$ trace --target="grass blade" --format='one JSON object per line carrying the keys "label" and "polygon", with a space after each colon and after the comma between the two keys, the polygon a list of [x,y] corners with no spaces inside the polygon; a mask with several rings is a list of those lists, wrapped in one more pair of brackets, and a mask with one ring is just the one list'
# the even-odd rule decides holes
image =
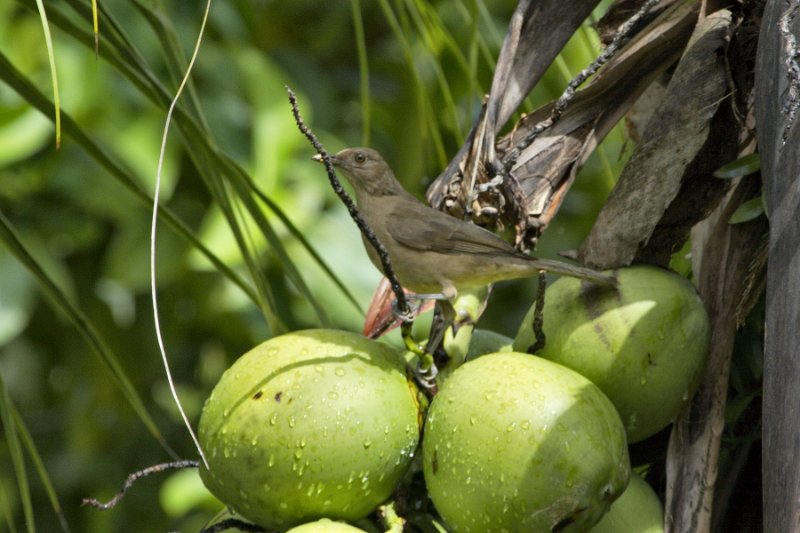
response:
{"label": "grass blade", "polygon": [[57,150],[61,144],[61,128],[60,105],[60,97],[58,87],[58,81],[52,39],[45,9],[42,0],[36,0],[37,7],[42,24],[46,45],[50,67],[51,76],[53,87],[53,99],[55,106],[55,119],[56,141]]}
{"label": "grass blade", "polygon": [[12,404],[11,409],[19,436],[29,455],[42,483],[50,501],[52,507],[58,518],[62,528],[66,533],[70,533],[71,530],[68,524],[54,487],[40,455],[30,434],[19,413]]}
{"label": "grass blade", "polygon": [[3,379],[0,373],[0,420],[3,424],[10,457],[15,473],[27,529],[28,533],[35,533],[35,526],[33,509],[30,490],[25,463],[14,417],[14,409]]}

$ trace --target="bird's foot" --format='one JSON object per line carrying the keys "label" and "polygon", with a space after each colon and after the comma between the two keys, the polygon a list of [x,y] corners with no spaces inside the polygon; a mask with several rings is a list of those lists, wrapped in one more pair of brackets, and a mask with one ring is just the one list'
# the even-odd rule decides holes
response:
{"label": "bird's foot", "polygon": [[415,377],[418,384],[425,391],[429,398],[432,398],[436,393],[438,389],[436,378],[438,375],[438,369],[432,359],[429,361],[420,360],[415,371]]}
{"label": "bird's foot", "polygon": [[410,297],[413,295],[406,295],[407,309],[406,311],[400,309],[397,300],[392,300],[391,304],[392,314],[404,324],[411,324],[416,317],[421,306],[421,301],[411,302],[415,299]]}

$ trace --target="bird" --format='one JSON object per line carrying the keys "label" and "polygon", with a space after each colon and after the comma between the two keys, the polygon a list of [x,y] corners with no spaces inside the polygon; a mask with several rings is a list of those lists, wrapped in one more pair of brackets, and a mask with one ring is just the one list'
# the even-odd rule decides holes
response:
{"label": "bird", "polygon": [[[428,206],[404,189],[383,157],[374,149],[362,147],[342,149],[330,158],[330,162],[346,179],[354,190],[357,208],[366,223],[387,251],[396,277],[403,287],[424,297],[454,301],[460,290],[475,289],[500,281],[538,276],[542,270],[556,274],[579,278],[604,286],[616,286],[614,279],[596,271],[554,260],[536,258],[521,252],[491,231]],[[371,262],[384,274],[380,256],[362,233],[362,239]],[[323,163],[322,156],[316,155],[312,159]]]}

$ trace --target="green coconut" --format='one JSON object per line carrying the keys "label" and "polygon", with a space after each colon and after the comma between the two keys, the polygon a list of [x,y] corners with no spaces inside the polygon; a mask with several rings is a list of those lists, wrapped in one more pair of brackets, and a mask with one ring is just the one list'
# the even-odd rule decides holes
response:
{"label": "green coconut", "polygon": [[624,428],[614,407],[601,391],[587,379],[564,367],[531,355],[508,352],[485,355],[466,363],[454,371],[432,402],[427,416],[423,444],[423,465],[426,484],[437,511],[452,530],[462,532],[517,532],[584,531],[598,521],[626,486],[630,469]]}
{"label": "green coconut", "polygon": [[664,533],[664,516],[663,507],[660,500],[648,483],[636,474],[632,474],[629,484],[625,491],[612,505],[608,512],[589,532],[594,533]]}
{"label": "green coconut", "polygon": [[365,533],[363,530],[343,522],[334,521],[327,519],[321,519],[312,523],[308,523],[292,528],[285,533]]}
{"label": "green coconut", "polygon": [[201,478],[210,491],[239,514],[263,527],[283,529],[323,517],[353,521],[365,516],[389,497],[413,458],[419,437],[419,414],[415,387],[407,381],[401,354],[386,346],[352,333],[330,330],[307,330],[272,338],[242,356],[225,372],[204,405],[199,425],[199,440],[211,468],[200,468]]}
{"label": "green coconut", "polygon": [[489,330],[476,328],[473,332],[466,357],[467,362],[468,361],[489,353],[502,352],[508,352],[512,351],[512,347],[513,339],[499,333]]}
{"label": "green coconut", "polygon": [[[699,384],[708,350],[710,327],[706,310],[692,284],[672,272],[649,266],[636,266],[608,272],[619,281],[618,290],[601,287],[572,278],[562,277],[548,287],[545,297],[543,330],[546,336],[546,345],[536,354],[577,371],[595,383],[614,403],[626,427],[629,443],[638,442],[658,432],[670,423],[690,399]],[[535,341],[531,325],[534,312],[532,307],[522,324],[514,342],[514,349],[524,351]]]}

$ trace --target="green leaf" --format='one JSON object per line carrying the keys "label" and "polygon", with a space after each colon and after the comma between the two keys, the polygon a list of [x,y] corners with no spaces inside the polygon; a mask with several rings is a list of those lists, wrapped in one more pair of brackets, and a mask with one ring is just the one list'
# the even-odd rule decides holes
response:
{"label": "green leaf", "polygon": [[44,487],[54,511],[58,517],[62,528],[65,532],[69,533],[70,529],[60,503],[55,489],[33,440],[18,411],[12,406],[12,410],[19,435],[30,457]]}
{"label": "green leaf", "polygon": [[29,533],[35,533],[34,515],[29,484],[23,455],[14,415],[14,408],[5,385],[2,375],[0,373],[0,419],[3,425],[9,453],[16,475],[18,489],[24,513],[26,526]]}
{"label": "green leaf", "polygon": [[737,224],[750,221],[765,213],[762,197],[758,196],[741,204],[733,214],[729,220],[729,224]]}
{"label": "green leaf", "polygon": [[752,174],[760,169],[760,158],[758,153],[753,153],[742,157],[719,168],[713,174],[714,178],[729,179]]}

